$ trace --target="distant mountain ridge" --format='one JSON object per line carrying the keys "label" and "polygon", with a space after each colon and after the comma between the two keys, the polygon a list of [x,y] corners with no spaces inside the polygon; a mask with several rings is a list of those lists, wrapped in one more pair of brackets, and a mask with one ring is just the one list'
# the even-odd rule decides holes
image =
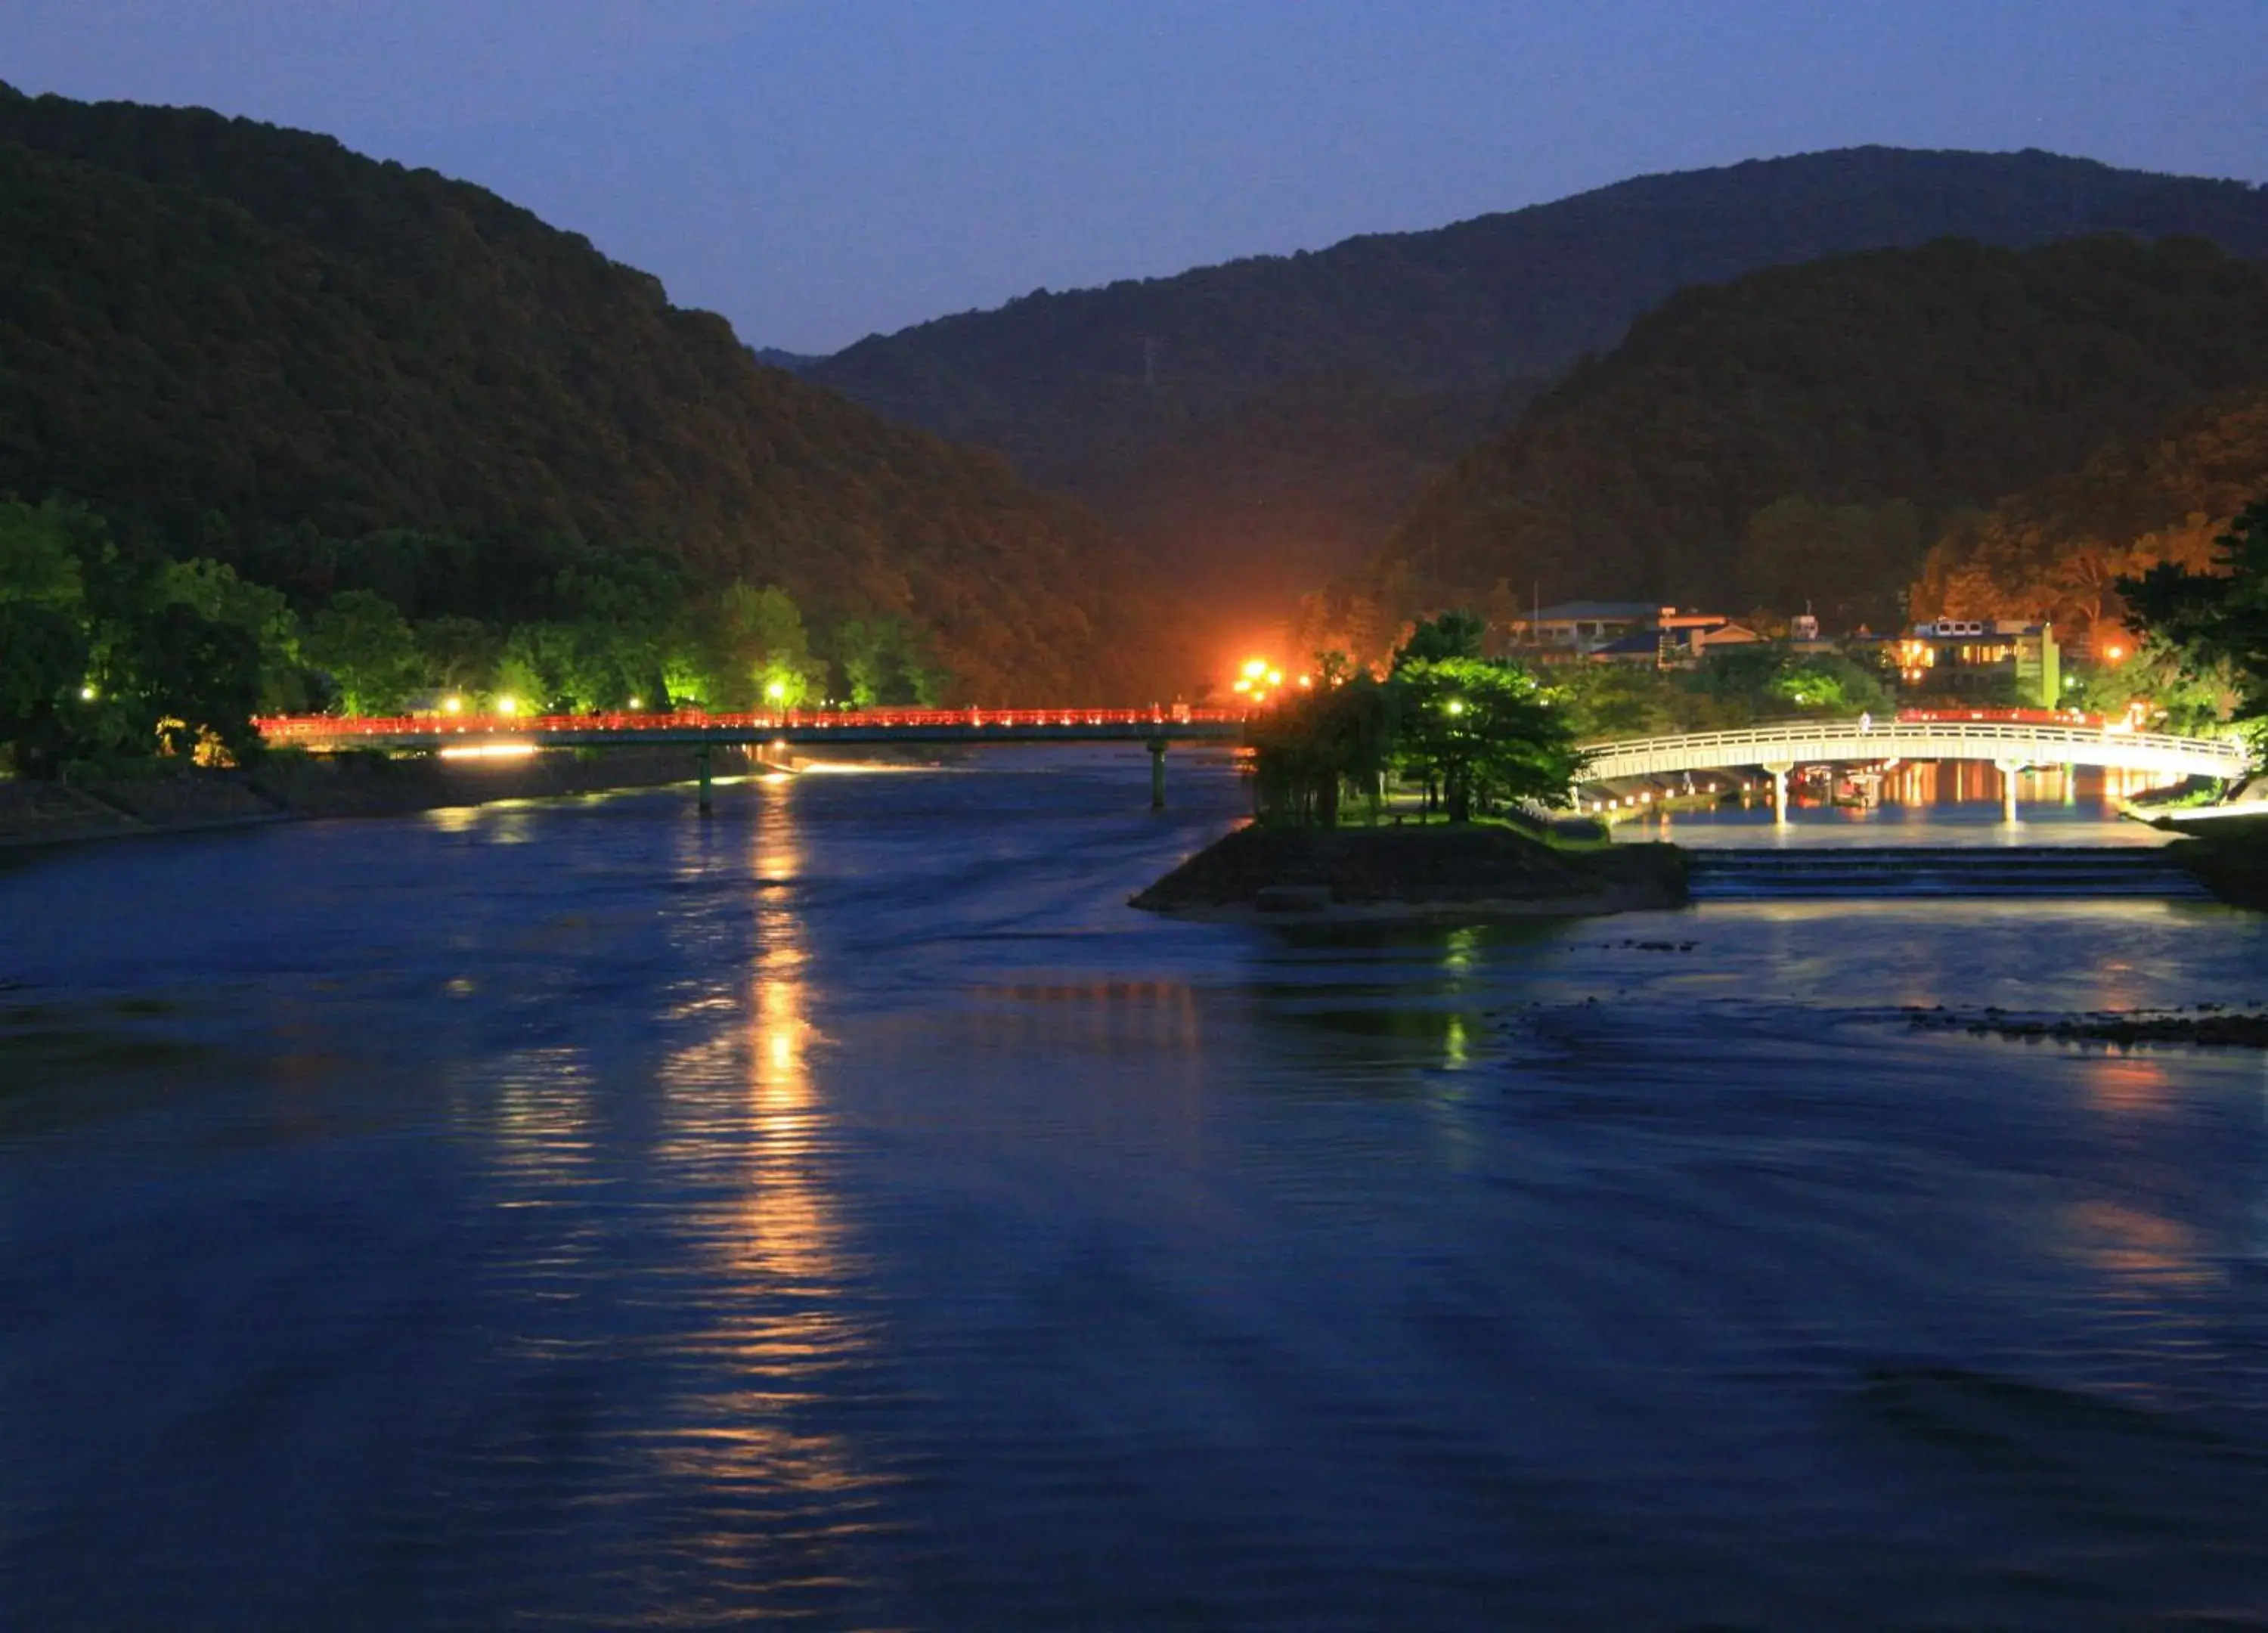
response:
{"label": "distant mountain ridge", "polygon": [[1619,348],[1578,368],[1504,433],[1472,449],[1424,493],[1364,577],[1371,593],[1400,605],[1479,603],[1503,584],[1514,602],[1601,595],[1801,611],[1800,598],[1880,608],[1913,579],[1922,551],[1943,522],[2081,466],[2108,445],[2153,436],[2204,402],[2268,383],[2268,269],[2197,239],[2108,237],[2011,251],[1955,239],[1770,269],[1727,284],[1686,290],[1640,320]]}
{"label": "distant mountain ridge", "polygon": [[[244,563],[279,533],[316,536],[294,559],[320,558],[320,541],[401,529],[469,540],[484,569],[480,604],[409,609],[501,617],[549,538],[659,548],[709,581],[779,582],[806,607],[836,619],[902,617],[926,629],[967,695],[984,701],[1156,698],[1155,603],[1099,523],[1070,502],[1026,487],[994,453],[950,445],[758,364],[717,315],[670,306],[660,283],[479,188],[356,155],[332,139],[195,110],[27,98],[0,85],[0,494],[77,498],[180,551]],[[411,604],[428,591],[411,574],[401,593]]]}
{"label": "distant mountain ridge", "polygon": [[[1917,246],[1948,235],[2015,248],[2104,232],[2204,237],[2243,258],[2268,260],[2268,191],[2240,182],[2154,175],[2034,151],[1999,154],[1867,147],[1638,178],[1559,201],[1421,232],[1360,236],[1314,254],[1251,259],[1098,289],[1033,296],[866,339],[803,371],[887,416],[1003,451],[1027,478],[1080,497],[1134,538],[1152,561],[1176,570],[1245,562],[1257,578],[1319,575],[1374,546],[1421,486],[1463,446],[1505,426],[1526,396],[1586,354],[1613,347],[1636,319],[1680,289],[1852,251]],[[1288,416],[1307,428],[1296,440],[1271,434]],[[1321,454],[1307,430],[1330,424]]]}

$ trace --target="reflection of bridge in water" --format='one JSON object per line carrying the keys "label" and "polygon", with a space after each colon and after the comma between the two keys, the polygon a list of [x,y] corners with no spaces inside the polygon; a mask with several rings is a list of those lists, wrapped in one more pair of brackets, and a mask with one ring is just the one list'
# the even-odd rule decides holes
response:
{"label": "reflection of bridge in water", "polygon": [[2246,747],[2237,740],[2113,731],[2080,725],[1965,720],[1802,721],[1749,729],[1631,739],[1593,746],[1583,776],[1587,782],[1755,766],[1772,776],[1778,820],[1786,820],[1788,774],[1799,765],[1920,761],[1976,761],[1992,763],[2000,771],[2004,812],[2015,820],[2017,775],[2029,766],[2092,766],[2151,774],[2169,783],[2194,776],[2229,780],[2243,777],[2250,765]]}

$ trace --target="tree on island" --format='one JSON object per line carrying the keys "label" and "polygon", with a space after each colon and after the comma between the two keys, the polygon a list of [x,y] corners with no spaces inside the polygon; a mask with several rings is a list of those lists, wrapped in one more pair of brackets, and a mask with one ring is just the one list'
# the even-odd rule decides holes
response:
{"label": "tree on island", "polygon": [[2268,498],[2250,504],[2220,538],[2213,570],[2201,572],[2163,562],[2139,577],[2121,579],[2116,586],[2127,603],[2129,622],[2154,647],[2171,654],[2185,675],[2203,680],[2220,673],[2234,676],[2238,691],[2237,713],[2257,747],[2268,751]]}
{"label": "tree on island", "polygon": [[1393,669],[1383,682],[1355,670],[1338,654],[1325,654],[1319,662],[1322,685],[1278,702],[1253,728],[1260,811],[1269,820],[1335,827],[1344,790],[1351,784],[1366,794],[1375,821],[1388,771],[1419,780],[1453,822],[1464,822],[1498,803],[1530,799],[1550,804],[1564,803],[1583,763],[1572,719],[1557,697],[1515,664],[1478,656],[1483,627],[1477,619],[1456,612],[1418,624],[1396,654]]}

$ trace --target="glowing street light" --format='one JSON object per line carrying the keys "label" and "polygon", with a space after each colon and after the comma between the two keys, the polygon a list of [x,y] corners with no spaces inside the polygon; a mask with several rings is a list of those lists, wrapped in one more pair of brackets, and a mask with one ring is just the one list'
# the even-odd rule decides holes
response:
{"label": "glowing street light", "polygon": [[495,703],[496,711],[500,715],[508,716],[516,715],[519,710],[519,701],[513,695],[504,695],[497,698]]}
{"label": "glowing street light", "polygon": [[446,713],[454,715],[460,713],[463,708],[463,702],[460,696],[452,695],[445,699],[443,706]]}
{"label": "glowing street light", "polygon": [[82,684],[78,695],[81,701],[94,701],[98,695],[96,688],[91,684]]}
{"label": "glowing street light", "polygon": [[775,679],[768,683],[765,688],[765,696],[775,703],[784,701],[787,694],[787,687],[784,680]]}
{"label": "glowing street light", "polygon": [[1457,698],[1450,698],[1445,704],[1446,712],[1453,716],[1462,715],[1466,709],[1463,700]]}

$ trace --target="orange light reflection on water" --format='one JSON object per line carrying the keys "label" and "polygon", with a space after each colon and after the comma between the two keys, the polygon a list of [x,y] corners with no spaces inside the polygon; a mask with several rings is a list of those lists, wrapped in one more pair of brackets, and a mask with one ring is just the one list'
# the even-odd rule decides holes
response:
{"label": "orange light reflection on water", "polygon": [[[792,778],[758,788],[753,864],[756,953],[739,1003],[719,1004],[718,1029],[701,1045],[674,1057],[664,1072],[674,1125],[662,1158],[698,1178],[683,1229],[717,1285],[709,1300],[712,1320],[688,1340],[705,1375],[733,1381],[687,1400],[682,1422],[657,1438],[657,1453],[666,1470],[717,1505],[717,1522],[681,1543],[713,1564],[777,1576],[786,1548],[805,1585],[841,1580],[843,1567],[830,1544],[862,1529],[855,1492],[878,1484],[846,1439],[809,1424],[844,1392],[842,1379],[866,1364],[874,1338],[851,1285],[854,1271],[832,1172],[838,1151],[812,1056],[824,1041],[811,1019],[810,954],[796,887],[804,868]],[[777,1514],[777,1525],[750,1526],[749,1504]]]}

